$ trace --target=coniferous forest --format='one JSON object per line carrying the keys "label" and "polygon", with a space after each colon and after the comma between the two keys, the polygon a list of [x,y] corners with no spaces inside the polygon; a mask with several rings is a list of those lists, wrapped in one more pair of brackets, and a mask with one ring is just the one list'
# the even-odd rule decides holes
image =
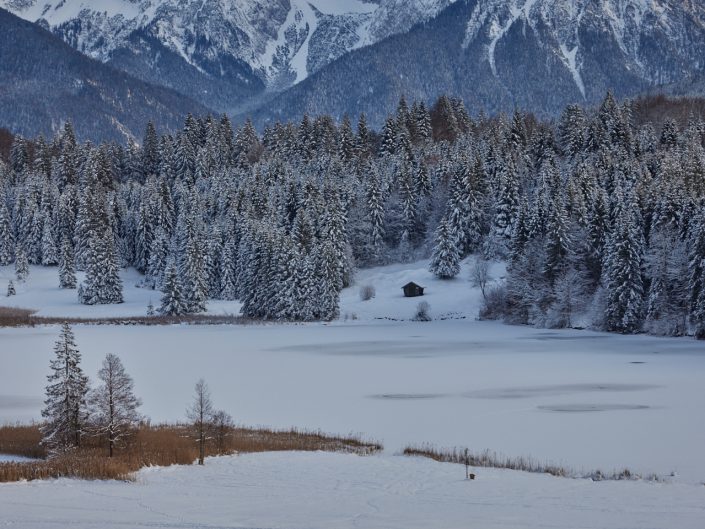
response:
{"label": "coniferous forest", "polygon": [[[598,108],[567,107],[556,121],[541,121],[518,110],[511,116],[470,116],[460,100],[443,96],[429,109],[422,103],[401,101],[380,132],[368,128],[364,115],[338,122],[328,116],[269,126],[260,135],[250,122],[236,130],[226,117],[188,117],[179,133],[161,135],[148,123],[142,144],[78,144],[69,122],[55,138],[14,139],[8,163],[0,162],[0,266],[15,263],[17,280],[24,280],[31,264],[57,267],[57,286],[76,290],[81,304],[122,303],[121,267],[134,267],[144,275],[143,286],[163,292],[158,310],[167,316],[203,312],[208,299],[241,300],[243,316],[258,319],[296,321],[337,319],[339,292],[353,282],[355,268],[429,258],[432,272],[449,280],[458,275],[460,260],[471,254],[507,262],[507,275],[487,289],[481,317],[552,328],[584,326],[615,332],[705,336],[705,123],[700,116],[652,121],[636,118],[639,102],[618,103],[609,93]],[[85,271],[84,281],[77,281],[76,271]]]}

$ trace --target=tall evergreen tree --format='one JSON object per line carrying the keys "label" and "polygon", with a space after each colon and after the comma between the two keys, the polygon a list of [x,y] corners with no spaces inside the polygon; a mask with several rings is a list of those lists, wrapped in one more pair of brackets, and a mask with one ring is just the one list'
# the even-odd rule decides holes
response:
{"label": "tall evergreen tree", "polygon": [[62,327],[60,338],[56,343],[54,349],[54,357],[50,363],[51,372],[47,379],[45,406],[41,413],[46,422],[41,428],[43,436],[42,443],[48,448],[51,453],[59,453],[81,445],[81,440],[86,428],[87,411],[86,406],[86,396],[89,390],[88,377],[84,374],[80,365],[81,355],[76,346],[74,335],[69,325],[65,323]]}
{"label": "tall evergreen tree", "polygon": [[431,272],[441,279],[451,279],[458,275],[460,271],[460,258],[455,237],[445,219],[441,221],[436,234],[436,244],[434,248],[429,269]]}
{"label": "tall evergreen tree", "polygon": [[59,262],[59,270],[60,286],[61,288],[70,289],[76,288],[77,281],[75,275],[74,264],[73,247],[69,238],[70,237],[64,237]]}
{"label": "tall evergreen tree", "polygon": [[175,265],[171,264],[167,269],[164,282],[163,290],[164,294],[161,300],[161,305],[159,309],[160,314],[168,316],[177,316],[182,315],[188,312],[183,297]]}
{"label": "tall evergreen tree", "polygon": [[606,277],[607,299],[607,304],[605,312],[605,319],[608,330],[624,333],[633,333],[640,330],[642,322],[644,289],[642,274],[643,244],[643,236],[640,225],[636,216],[636,202],[632,200],[627,202],[617,222],[617,226],[611,236],[608,248]]}

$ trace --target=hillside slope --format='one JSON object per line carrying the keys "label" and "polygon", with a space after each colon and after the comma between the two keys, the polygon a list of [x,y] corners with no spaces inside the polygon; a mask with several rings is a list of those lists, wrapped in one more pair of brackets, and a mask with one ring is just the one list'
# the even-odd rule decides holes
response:
{"label": "hillside slope", "polygon": [[128,138],[141,138],[147,121],[152,119],[161,129],[175,129],[181,125],[188,112],[203,114],[209,112],[208,108],[171,90],[143,82],[81,54],[47,31],[0,8],[0,125],[25,136],[52,135],[68,120],[72,120],[79,138],[100,141],[112,140],[123,141]]}

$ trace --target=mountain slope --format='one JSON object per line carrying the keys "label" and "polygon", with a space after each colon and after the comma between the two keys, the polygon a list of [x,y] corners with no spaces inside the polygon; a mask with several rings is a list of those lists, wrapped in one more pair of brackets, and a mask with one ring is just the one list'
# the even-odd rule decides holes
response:
{"label": "mountain slope", "polygon": [[147,120],[153,120],[158,127],[171,129],[180,126],[187,112],[207,113],[207,108],[173,91],[145,83],[91,59],[78,52],[48,32],[5,11],[0,8],[0,125],[23,135],[51,134],[61,127],[66,120],[72,120],[78,136],[83,139],[123,141],[132,137],[141,138]]}
{"label": "mountain slope", "polygon": [[405,33],[393,36],[374,45],[348,54],[273,100],[255,114],[258,122],[297,118],[305,112],[339,115],[367,110],[371,122],[378,126],[401,95],[431,101],[442,93],[461,96],[473,112],[511,110],[516,106],[551,115],[570,102],[596,102],[611,88],[620,96],[634,95],[656,85],[682,83],[702,73],[705,54],[705,7],[693,1],[659,0],[607,0],[598,3],[591,0],[462,0],[449,7],[436,18]]}
{"label": "mountain slope", "polygon": [[233,111],[261,95],[288,88],[351,50],[374,43],[392,34],[406,31],[415,23],[429,18],[455,0],[378,0],[374,2],[359,0],[175,0],[114,0],[97,2],[84,0],[0,0],[0,5],[25,19],[42,25],[76,49],[96,59],[110,64],[146,81],[172,88],[218,110]]}

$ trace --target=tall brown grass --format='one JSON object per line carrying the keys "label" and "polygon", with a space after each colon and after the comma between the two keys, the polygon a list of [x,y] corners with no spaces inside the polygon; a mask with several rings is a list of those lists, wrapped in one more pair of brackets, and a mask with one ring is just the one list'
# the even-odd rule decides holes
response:
{"label": "tall brown grass", "polygon": [[488,450],[480,453],[473,453],[466,449],[455,448],[449,449],[439,449],[430,445],[406,447],[403,451],[404,455],[430,458],[436,461],[463,464],[471,467],[508,469],[533,473],[547,474],[558,477],[579,478],[593,479],[594,481],[613,480],[638,480],[643,479],[651,481],[666,481],[662,477],[655,475],[642,476],[627,469],[605,473],[599,470],[586,473],[581,473],[563,466],[547,463],[543,463],[529,457],[512,457],[504,456]]}
{"label": "tall brown grass", "polygon": [[[87,438],[81,448],[46,459],[24,463],[0,463],[0,482],[67,477],[86,479],[107,479],[130,480],[135,472],[147,466],[191,465],[198,457],[198,446],[192,436],[188,425],[153,425],[144,424],[137,429],[124,445],[116,449],[114,457],[107,457],[107,448],[100,438]],[[210,440],[206,447],[206,456],[273,451],[333,451],[369,455],[382,449],[381,445],[354,437],[335,436],[295,429],[283,431],[260,428],[235,427],[228,429],[218,448],[215,440]],[[47,454],[40,444],[41,436],[38,425],[16,425],[0,427],[0,453],[46,458]]]}
{"label": "tall brown grass", "polygon": [[180,324],[215,325],[252,324],[256,321],[240,316],[227,314],[221,315],[195,314],[176,316],[164,316],[160,315],[148,316],[89,318],[74,318],[43,316],[37,316],[34,310],[10,307],[0,307],[0,327],[32,327],[38,325],[51,325],[67,323],[72,324],[101,325],[136,325],[147,326]]}

